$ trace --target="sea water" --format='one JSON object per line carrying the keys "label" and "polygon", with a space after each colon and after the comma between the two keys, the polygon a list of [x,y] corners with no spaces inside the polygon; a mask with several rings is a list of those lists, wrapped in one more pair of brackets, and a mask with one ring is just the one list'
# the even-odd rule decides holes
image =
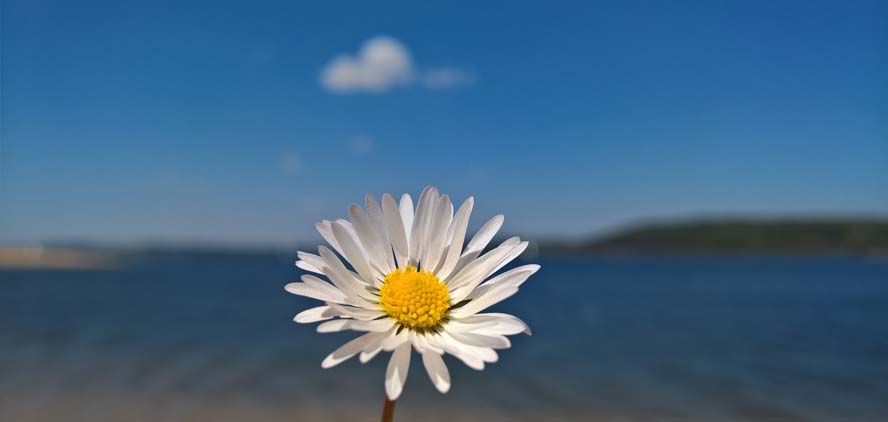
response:
{"label": "sea water", "polygon": [[[407,385],[397,407],[398,420],[504,420],[701,421],[888,420],[888,260],[863,257],[799,256],[625,256],[549,257],[532,260],[543,265],[518,294],[490,310],[515,314],[531,325],[533,336],[512,336],[512,348],[499,352],[499,361],[477,372],[448,356],[453,388],[444,396],[434,391],[417,354],[412,359]],[[282,286],[300,277],[290,253],[131,252],[121,269],[58,271],[0,271],[0,420],[6,421],[377,420],[384,392],[383,383],[387,353],[362,366],[355,358],[326,371],[319,366],[325,356],[356,333],[316,334],[314,326],[292,323],[293,315],[318,303],[285,293]]]}

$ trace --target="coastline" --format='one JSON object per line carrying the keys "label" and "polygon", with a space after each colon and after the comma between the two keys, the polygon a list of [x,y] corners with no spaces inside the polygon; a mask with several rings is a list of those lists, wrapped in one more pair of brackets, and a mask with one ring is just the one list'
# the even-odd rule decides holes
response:
{"label": "coastline", "polygon": [[106,252],[91,251],[71,248],[18,247],[17,247],[0,247],[0,269],[33,269],[70,270],[90,270],[111,269],[117,267],[119,263],[114,254]]}

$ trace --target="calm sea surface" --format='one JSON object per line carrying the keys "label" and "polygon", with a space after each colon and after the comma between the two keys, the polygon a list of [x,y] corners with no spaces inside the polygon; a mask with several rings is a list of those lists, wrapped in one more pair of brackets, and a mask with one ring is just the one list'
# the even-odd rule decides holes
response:
{"label": "calm sea surface", "polygon": [[[402,421],[422,420],[781,421],[888,421],[888,261],[863,258],[781,257],[599,257],[538,259],[543,269],[526,283],[520,293],[493,309],[518,315],[532,326],[533,336],[514,336],[512,349],[500,352],[500,360],[478,373],[447,357],[454,388],[446,396],[435,392],[416,354],[396,415]],[[282,286],[300,275],[288,254],[139,254],[126,269],[94,271],[0,271],[0,421],[221,421],[378,420],[387,354],[363,366],[354,359],[326,371],[319,362],[354,333],[317,334],[312,326],[292,323],[292,315],[316,303],[285,293]]]}

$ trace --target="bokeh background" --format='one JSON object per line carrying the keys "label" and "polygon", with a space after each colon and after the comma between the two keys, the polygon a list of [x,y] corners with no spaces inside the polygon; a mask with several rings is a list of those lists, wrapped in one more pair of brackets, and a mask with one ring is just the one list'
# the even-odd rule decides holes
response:
{"label": "bokeh background", "polygon": [[385,359],[321,370],[320,361],[350,335],[320,335],[290,319],[312,302],[283,292],[283,285],[298,278],[295,251],[316,249],[315,220],[346,217],[346,207],[368,193],[416,194],[429,183],[455,198],[477,197],[470,232],[497,213],[506,214],[503,234],[529,238],[534,246],[519,260],[543,265],[519,294],[496,307],[524,318],[535,330],[480,374],[449,359],[454,389],[443,397],[434,390],[416,359],[396,414],[400,420],[797,421],[875,421],[888,419],[888,113],[888,6],[881,1],[493,2],[178,2],[3,0],[0,21],[0,421],[109,421],[376,420],[382,403]]}

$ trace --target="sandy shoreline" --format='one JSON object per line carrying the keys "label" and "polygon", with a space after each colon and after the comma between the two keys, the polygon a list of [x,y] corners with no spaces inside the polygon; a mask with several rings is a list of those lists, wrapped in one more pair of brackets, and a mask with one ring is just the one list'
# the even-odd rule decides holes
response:
{"label": "sandy shoreline", "polygon": [[114,268],[117,264],[117,260],[113,254],[101,252],[61,248],[23,247],[0,247],[0,269],[26,269],[83,270],[105,269]]}
{"label": "sandy shoreline", "polygon": [[[141,393],[87,389],[79,391],[7,392],[0,402],[0,420],[12,420],[26,422],[65,420],[70,422],[104,420],[127,421],[185,420],[190,421],[238,422],[252,420],[273,422],[296,421],[378,421],[381,403],[363,401],[349,402],[334,394],[321,398],[310,398],[295,396],[290,400],[274,402],[245,395],[227,394],[211,397],[146,391]],[[396,420],[405,421],[423,420],[431,422],[442,421],[536,421],[556,419],[560,421],[631,421],[640,419],[618,415],[607,415],[584,411],[559,411],[551,413],[528,412],[519,415],[488,407],[468,408],[457,406],[445,396],[438,403],[429,403],[425,400],[411,400],[407,397],[400,401],[396,409]]]}

